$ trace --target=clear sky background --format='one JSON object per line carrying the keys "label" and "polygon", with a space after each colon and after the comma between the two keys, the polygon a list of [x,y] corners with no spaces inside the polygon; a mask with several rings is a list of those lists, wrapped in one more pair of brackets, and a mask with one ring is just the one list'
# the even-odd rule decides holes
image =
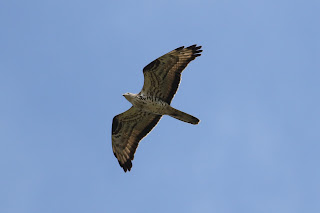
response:
{"label": "clear sky background", "polygon": [[[75,212],[79,213],[123,212],[156,213],[160,212],[209,213],[306,213],[320,212],[320,109],[319,93],[320,89],[320,1],[265,0],[193,1],[186,0],[138,1],[81,0],[29,1],[1,0],[0,5],[0,198],[0,213],[54,213]],[[124,173],[113,154],[111,146],[111,124],[114,116],[128,109],[132,105],[121,95],[126,92],[138,93],[143,85],[142,68],[156,58],[180,46],[188,46],[194,44],[203,45],[203,54],[189,65],[183,74],[179,90],[172,102],[172,106],[200,118],[200,124],[195,126],[165,116],[156,127],[140,144],[136,153],[131,172]]]}

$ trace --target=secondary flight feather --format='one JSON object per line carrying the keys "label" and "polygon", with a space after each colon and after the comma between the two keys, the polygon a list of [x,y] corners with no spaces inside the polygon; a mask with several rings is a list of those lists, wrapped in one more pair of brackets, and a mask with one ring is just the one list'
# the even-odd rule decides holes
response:
{"label": "secondary flight feather", "polygon": [[128,110],[114,117],[112,124],[112,146],[113,152],[119,163],[125,172],[131,170],[135,152],[139,143],[157,124],[163,115],[167,115],[185,122],[193,124],[197,124],[201,121],[193,116],[178,110],[170,106],[172,100],[178,88],[181,78],[181,73],[192,60],[201,55],[201,46],[193,45],[185,48],[184,45],[154,60],[143,69],[144,79],[144,84],[142,89],[138,94],[126,93],[123,95],[128,101],[132,103],[132,107]]}

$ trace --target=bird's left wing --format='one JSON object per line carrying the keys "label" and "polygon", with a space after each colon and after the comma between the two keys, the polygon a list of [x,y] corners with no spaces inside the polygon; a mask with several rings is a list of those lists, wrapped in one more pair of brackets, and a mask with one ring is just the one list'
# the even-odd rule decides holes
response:
{"label": "bird's left wing", "polygon": [[181,74],[188,64],[197,57],[201,55],[201,46],[193,45],[186,48],[183,46],[176,49],[158,58],[150,63],[143,69],[144,79],[144,84],[142,89],[140,93],[149,96],[155,96],[160,98],[164,101],[170,104],[178,88],[181,78]]}
{"label": "bird's left wing", "polygon": [[120,165],[126,173],[127,170],[131,171],[132,163],[131,161],[134,159],[134,154],[136,150],[141,139],[147,135],[156,125],[162,116],[160,115],[156,115],[146,112],[140,110],[132,106],[130,109],[118,115],[113,118],[112,129],[112,146],[115,157],[117,158]]}

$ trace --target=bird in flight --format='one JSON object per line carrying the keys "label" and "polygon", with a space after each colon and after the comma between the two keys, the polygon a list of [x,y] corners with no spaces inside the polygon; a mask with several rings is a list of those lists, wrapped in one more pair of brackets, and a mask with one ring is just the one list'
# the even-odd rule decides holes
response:
{"label": "bird in flight", "polygon": [[119,163],[125,172],[131,170],[135,152],[141,139],[145,137],[157,124],[163,115],[168,115],[182,121],[193,124],[198,124],[200,120],[193,116],[178,110],[170,106],[170,104],[178,88],[180,81],[182,72],[192,60],[201,55],[201,46],[193,45],[185,48],[184,45],[154,60],[143,69],[144,79],[144,84],[142,89],[138,94],[128,93],[122,94],[132,105],[132,107],[126,111],[114,117],[112,124],[112,146],[113,152]]}

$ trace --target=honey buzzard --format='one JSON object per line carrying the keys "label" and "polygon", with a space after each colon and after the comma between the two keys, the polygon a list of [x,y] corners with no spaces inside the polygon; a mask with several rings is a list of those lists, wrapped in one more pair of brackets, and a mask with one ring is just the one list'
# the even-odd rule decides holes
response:
{"label": "honey buzzard", "polygon": [[123,95],[128,101],[132,103],[132,107],[128,110],[114,117],[112,125],[112,148],[114,154],[124,171],[131,170],[135,152],[141,139],[145,137],[157,124],[163,115],[167,115],[185,122],[193,124],[198,124],[200,120],[195,117],[171,107],[170,104],[178,88],[180,81],[182,72],[192,60],[201,55],[201,46],[194,45],[184,48],[184,46],[178,48],[154,60],[143,69],[144,79],[144,84],[142,90],[137,94],[127,93]]}

